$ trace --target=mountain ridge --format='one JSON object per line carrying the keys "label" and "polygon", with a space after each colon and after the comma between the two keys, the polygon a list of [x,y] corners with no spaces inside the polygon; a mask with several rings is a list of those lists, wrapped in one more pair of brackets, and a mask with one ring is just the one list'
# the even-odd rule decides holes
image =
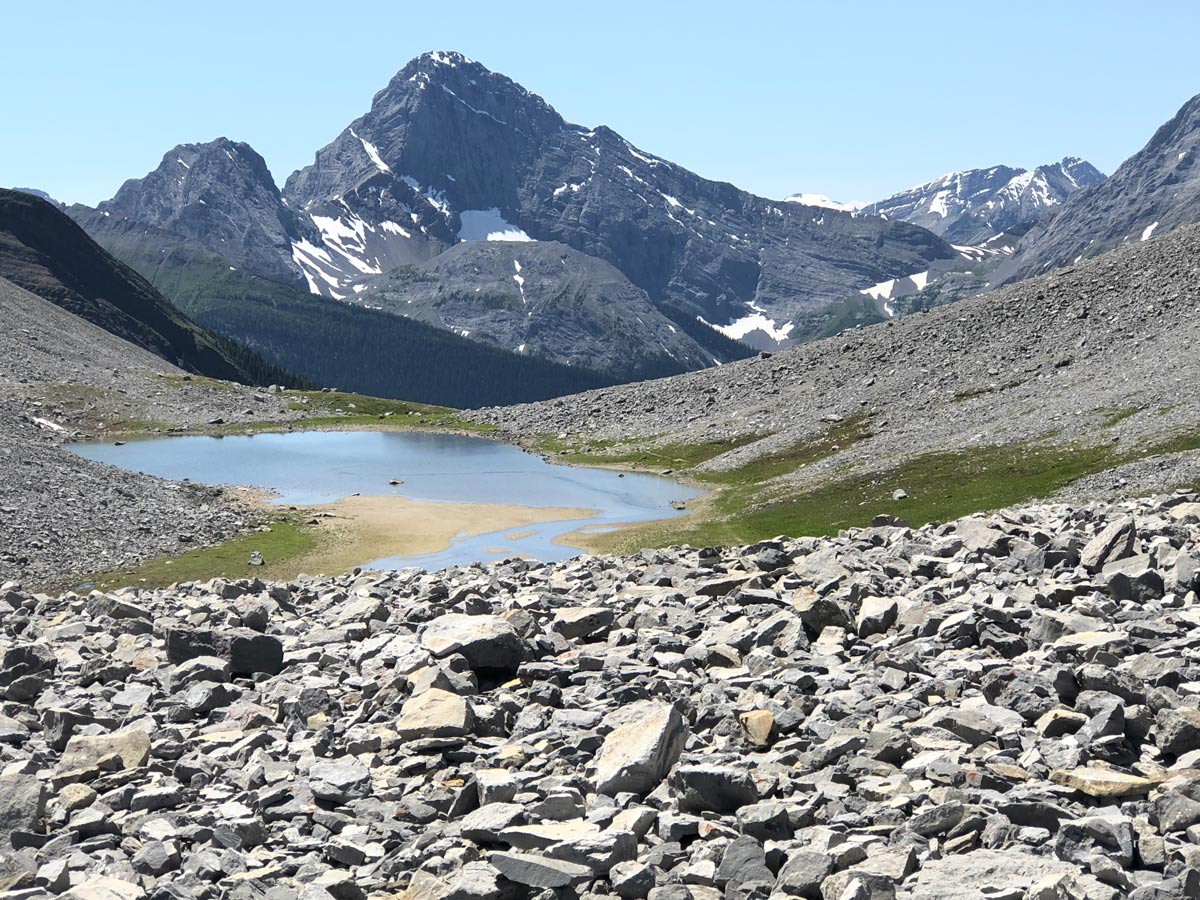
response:
{"label": "mountain ridge", "polygon": [[[425,264],[460,243],[478,239],[556,241],[614,267],[651,302],[736,333],[762,320],[756,340],[770,347],[795,319],[822,324],[826,305],[859,288],[924,269],[935,258],[952,258],[955,251],[928,231],[902,223],[755,197],[727,183],[706,180],[668,161],[639,150],[610,128],[572,126],[537,94],[459,54],[433,51],[409,62],[375,95],[370,108],[275,191],[256,152],[224,139],[170,150],[153,173],[130,181],[95,214],[76,206],[72,213],[109,246],[124,245],[138,228],[160,228],[182,235],[252,273],[337,300],[354,301],[387,272]],[[637,360],[662,352],[653,329],[608,343],[603,367],[618,371],[633,340]],[[214,197],[214,171],[238,187]],[[689,365],[711,365],[715,351],[699,355],[692,346]],[[570,348],[559,348],[554,358],[570,358]],[[640,299],[625,310],[634,320]],[[716,349],[716,363],[730,359]]]}
{"label": "mountain ridge", "polygon": [[950,173],[863,207],[861,212],[902,219],[927,228],[957,245],[978,245],[1007,232],[1034,224],[1055,208],[1061,206],[1073,192],[1103,181],[1104,175],[1084,159],[1068,156],[1057,162],[1039,166],[1032,171],[1002,165]]}
{"label": "mountain ridge", "polygon": [[1159,127],[1145,146],[1122,163],[1109,178],[1073,196],[1049,222],[1025,238],[1005,275],[1010,282],[1074,263],[1078,259],[1095,256],[1121,244],[1139,242],[1179,226],[1200,221],[1200,93],[1185,102],[1171,119]]}
{"label": "mountain ridge", "polygon": [[204,330],[173,305],[136,272],[108,254],[59,208],[29,193],[0,189],[0,277],[182,368],[195,373],[251,384],[264,380],[288,383],[297,381],[291,374],[268,364],[243,348]]}

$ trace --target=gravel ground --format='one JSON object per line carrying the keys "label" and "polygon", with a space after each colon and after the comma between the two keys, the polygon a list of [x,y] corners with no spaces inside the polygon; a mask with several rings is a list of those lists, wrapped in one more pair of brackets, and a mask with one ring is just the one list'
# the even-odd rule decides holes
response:
{"label": "gravel ground", "polygon": [[157,423],[166,428],[202,425],[215,420],[287,420],[295,418],[278,397],[263,391],[193,379],[163,361],[0,279],[0,413],[0,579],[17,578],[35,583],[70,583],[72,578],[223,540],[245,527],[254,514],[227,492],[145,477],[81,459],[60,448],[63,441],[92,436],[98,429],[130,422]]}

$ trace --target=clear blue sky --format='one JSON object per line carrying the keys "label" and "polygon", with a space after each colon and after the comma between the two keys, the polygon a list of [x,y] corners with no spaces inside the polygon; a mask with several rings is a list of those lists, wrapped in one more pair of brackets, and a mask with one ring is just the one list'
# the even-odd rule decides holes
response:
{"label": "clear blue sky", "polygon": [[712,177],[776,198],[802,189],[846,200],[874,200],[951,170],[1003,163],[1028,167],[1069,155],[1084,156],[1109,173],[1200,88],[1196,54],[1200,4],[1187,0],[1141,3],[1068,0],[982,4],[963,2],[629,2],[625,0],[482,2],[208,0],[204,3],[41,0],[3,5],[5,46],[0,58],[0,184],[40,187],[62,200],[95,203],[155,166],[171,145],[223,136],[249,142],[263,155],[280,183],[368,107],[372,96],[410,58],[431,49],[457,49],[542,95],[569,120],[584,125],[608,124],[640,147]]}

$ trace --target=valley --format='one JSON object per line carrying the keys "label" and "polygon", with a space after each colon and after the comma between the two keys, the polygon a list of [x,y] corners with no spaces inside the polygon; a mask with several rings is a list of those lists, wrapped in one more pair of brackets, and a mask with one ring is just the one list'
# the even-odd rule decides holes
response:
{"label": "valley", "polygon": [[[1200,897],[1200,207],[1200,96],[1190,100],[1108,177],[1085,159],[957,170],[872,203],[801,193],[776,201],[697,174],[600,125],[576,125],[523,85],[455,51],[415,56],[305,165],[279,181],[252,144],[227,138],[181,143],[96,205],[58,203],[43,189],[0,190],[0,900],[1177,900]],[[314,47],[285,44],[286,16],[252,54],[257,77],[314,115],[345,73],[313,67]],[[706,117],[768,89],[769,57],[722,47],[732,93],[704,95]],[[207,55],[256,15],[249,6],[203,41],[207,9],[163,10],[173,53],[189,60],[191,29]],[[951,105],[920,94],[921,71],[903,70],[905,116],[923,108],[923,165]],[[211,127],[196,81],[156,74],[189,120]],[[353,12],[400,47],[421,10]],[[853,137],[889,154],[911,151],[875,122],[865,107]],[[1034,100],[988,106],[1015,133],[1037,127]],[[971,67],[942,68],[992,94],[997,77],[974,46]],[[113,62],[56,59],[80,93]],[[626,102],[654,108],[684,83],[639,83]],[[257,83],[226,92],[209,58],[203,80],[232,112]],[[1064,117],[1098,81],[1080,76],[1053,113]],[[815,142],[837,140],[816,108],[800,110]],[[841,65],[818,83],[832,97],[853,84]],[[352,59],[368,73],[370,34],[356,34]],[[587,109],[566,69],[550,84]],[[779,150],[738,134],[748,160]],[[869,96],[898,96],[874,74]],[[135,71],[155,46],[126,53]]]}

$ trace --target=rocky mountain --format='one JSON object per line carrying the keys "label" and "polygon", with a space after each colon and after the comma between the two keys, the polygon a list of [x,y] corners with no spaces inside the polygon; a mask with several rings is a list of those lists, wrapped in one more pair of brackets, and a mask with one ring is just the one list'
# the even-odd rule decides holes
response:
{"label": "rocky mountain", "polygon": [[[553,241],[526,242],[472,241],[461,243],[422,264],[396,269],[370,283],[366,290],[354,296],[355,302],[433,324],[510,349],[601,372],[637,373],[648,378],[711,366],[715,357],[676,325],[612,265]],[[618,366],[613,364],[612,347],[627,348]]]}
{"label": "rocky mountain", "polygon": [[0,189],[0,277],[186,370],[215,377],[249,383],[284,382],[294,380],[288,373],[269,365],[243,347],[208,332],[189,319],[137,273],[108,254],[65,214],[44,200],[27,193]]}
{"label": "rocky mountain", "polygon": [[70,210],[102,242],[110,234],[154,229],[186,238],[227,260],[232,265],[281,283],[303,286],[303,278],[291,260],[292,244],[318,237],[312,221],[287,209],[263,158],[247,144],[220,138],[205,144],[182,144],[167,152],[158,167],[144,177],[126,181],[111,200],[100,203],[95,212],[77,205]]}
{"label": "rocky mountain", "polygon": [[[317,384],[383,397],[459,407],[543,399],[615,382],[615,376],[494,347],[424,322],[349,303],[335,302],[297,287],[281,284],[228,265],[228,261],[188,239],[150,227],[138,228],[127,223],[104,233],[104,240],[114,255],[125,260],[197,323],[252,348],[265,358]],[[83,221],[109,221],[93,210]]]}
{"label": "rocky mountain", "polygon": [[1105,177],[1088,162],[1073,156],[1056,163],[1040,166],[1032,171],[1004,166],[950,173],[939,178],[864,207],[861,212],[921,225],[957,245],[978,245],[1007,232],[1026,229],[1064,202],[1073,192],[1101,182]]}
{"label": "rocky mountain", "polygon": [[1111,177],[1073,196],[1049,223],[1026,236],[1008,275],[1012,279],[1020,279],[1096,255],[1121,244],[1144,241],[1178,226],[1200,221],[1200,94],[1188,101],[1171,120],[1162,126],[1143,149],[1124,162]]}
{"label": "rocky mountain", "polygon": [[556,241],[612,264],[656,303],[672,302],[717,325],[755,314],[751,303],[782,324],[801,311],[816,311],[833,296],[926,268],[929,261],[954,254],[942,240],[908,224],[755,197],[730,185],[709,181],[633,146],[610,128],[584,128],[565,122],[544,100],[459,54],[431,53],[409,62],[375,98],[370,109],[317,154],[314,164],[290,176],[282,194],[292,209],[309,213],[322,231],[324,252],[298,243],[296,259],[322,294],[347,294],[363,276],[379,272],[398,259],[426,260],[454,242],[479,239]]}
{"label": "rocky mountain", "polygon": [[28,194],[39,198],[45,200],[53,205],[62,207],[64,205],[46,192],[40,189],[23,187],[14,187],[10,189],[20,193]]}
{"label": "rocky mountain", "polygon": [[[336,300],[366,303],[366,294],[392,294],[409,267],[421,267],[460,244],[553,243],[574,251],[559,257],[562,280],[577,285],[603,271],[607,327],[598,328],[595,302],[542,304],[531,318],[526,308],[492,308],[483,319],[460,308],[450,317],[409,303],[378,304],[488,340],[625,379],[744,357],[746,350],[723,339],[687,338],[698,320],[757,346],[774,347],[827,324],[826,309],[834,300],[877,283],[928,269],[930,261],[954,257],[950,246],[919,227],[802,203],[769,201],[703,178],[634,147],[610,129],[571,126],[540,97],[456,53],[429,53],[412,61],[375,97],[372,106],[278,192],[261,158],[248,146],[223,139],[173,148],[153,173],[128,182],[96,210],[75,206],[70,212],[99,240],[126,260],[168,258],[172,266],[192,267],[187,245],[221,257],[234,269]],[[482,251],[459,250],[437,267],[447,293],[477,293],[474,279],[466,289],[449,284],[465,258]],[[500,281],[512,293],[507,272]]]}

